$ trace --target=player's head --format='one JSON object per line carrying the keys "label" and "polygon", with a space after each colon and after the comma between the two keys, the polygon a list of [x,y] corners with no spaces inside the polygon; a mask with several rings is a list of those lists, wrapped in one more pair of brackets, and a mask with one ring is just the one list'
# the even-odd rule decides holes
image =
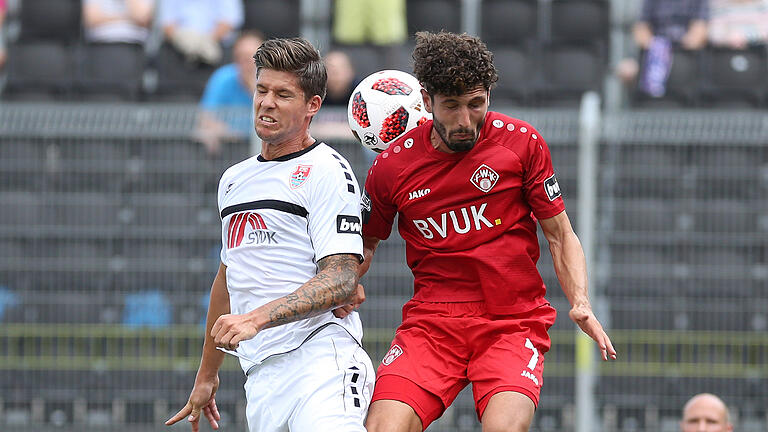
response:
{"label": "player's head", "polygon": [[707,393],[702,393],[691,398],[684,406],[680,426],[682,432],[730,432],[733,430],[728,409],[724,402],[715,395]]}
{"label": "player's head", "polygon": [[318,112],[326,91],[327,72],[319,52],[311,43],[301,37],[288,39],[269,39],[261,45],[254,56],[257,73],[256,91],[254,95],[254,123],[257,134],[266,142],[273,143],[304,134],[313,116]]}
{"label": "player's head", "polygon": [[253,58],[254,54],[265,40],[264,35],[260,32],[256,30],[247,30],[240,33],[236,39],[232,47],[232,58],[238,69],[239,73],[244,74],[250,74],[255,73]]}
{"label": "player's head", "polygon": [[424,102],[428,111],[433,114],[433,127],[451,151],[462,151],[471,150],[478,138],[489,103],[490,90],[499,77],[493,62],[493,55],[479,38],[466,34],[458,34],[442,31],[438,33],[422,32],[416,33],[416,44],[413,52],[414,66],[414,74],[424,88]]}

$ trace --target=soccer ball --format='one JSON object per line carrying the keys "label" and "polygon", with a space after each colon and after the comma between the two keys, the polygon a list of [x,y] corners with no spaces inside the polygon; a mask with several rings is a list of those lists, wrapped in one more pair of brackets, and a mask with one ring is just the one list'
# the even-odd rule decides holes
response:
{"label": "soccer ball", "polygon": [[416,78],[408,73],[397,70],[383,70],[369,75],[358,84],[351,95],[348,105],[348,121],[353,133],[363,146],[378,152],[386,150],[391,143],[413,128],[430,119],[432,115],[424,109],[421,93],[421,86]]}

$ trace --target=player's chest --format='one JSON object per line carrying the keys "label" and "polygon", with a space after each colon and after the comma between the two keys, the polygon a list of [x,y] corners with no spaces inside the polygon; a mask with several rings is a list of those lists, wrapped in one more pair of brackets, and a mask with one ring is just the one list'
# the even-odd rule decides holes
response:
{"label": "player's chest", "polygon": [[471,213],[473,205],[477,208],[484,203],[496,205],[513,198],[521,192],[523,176],[522,166],[516,157],[494,157],[490,155],[485,157],[470,157],[457,161],[432,161],[409,171],[406,176],[401,176],[402,183],[398,185],[394,200],[400,212],[406,214],[420,215],[437,213],[454,209],[459,210],[464,209]]}

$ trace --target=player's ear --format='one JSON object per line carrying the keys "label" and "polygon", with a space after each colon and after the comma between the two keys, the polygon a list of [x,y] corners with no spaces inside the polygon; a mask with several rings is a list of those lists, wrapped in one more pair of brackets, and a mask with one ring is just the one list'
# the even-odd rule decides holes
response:
{"label": "player's ear", "polygon": [[317,114],[322,104],[322,99],[319,95],[315,95],[307,102],[308,110],[308,114],[313,115]]}
{"label": "player's ear", "polygon": [[422,87],[421,92],[421,93],[425,109],[427,112],[432,113],[432,109],[431,98],[428,92],[423,88]]}

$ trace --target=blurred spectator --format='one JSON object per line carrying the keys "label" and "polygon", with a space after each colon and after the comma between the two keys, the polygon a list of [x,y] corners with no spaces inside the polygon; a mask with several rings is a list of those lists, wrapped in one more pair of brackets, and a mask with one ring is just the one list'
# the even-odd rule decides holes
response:
{"label": "blurred spectator", "polygon": [[[233,63],[222,66],[213,73],[207,82],[200,105],[202,110],[199,120],[197,138],[203,143],[210,154],[218,154],[223,140],[230,138],[247,136],[250,132],[252,121],[250,115],[256,83],[256,71],[253,56],[264,40],[264,36],[261,32],[254,30],[248,30],[240,34],[236,39],[232,48]],[[240,115],[231,109],[241,109],[244,114]],[[222,115],[226,116],[228,121],[222,121]]]}
{"label": "blurred spectator", "polygon": [[346,108],[350,97],[355,87],[360,80],[356,75],[356,72],[348,54],[340,50],[332,50],[326,54],[324,60],[326,67],[328,76],[327,85],[327,92],[322,106],[334,106]]}
{"label": "blurred spectator", "polygon": [[684,405],[680,426],[681,432],[733,432],[733,427],[730,421],[730,415],[727,407],[723,401],[718,397],[712,394],[706,393],[702,393],[694,396]]}
{"label": "blurred spectator", "polygon": [[336,43],[345,44],[363,44],[370,43],[376,45],[393,45],[403,43],[407,37],[406,7],[405,0],[335,0],[334,12],[333,37]]}
{"label": "blurred spectator", "polygon": [[710,0],[711,18],[709,24],[709,39],[712,45],[737,49],[744,49],[751,45],[764,45],[768,43],[768,0]]}
{"label": "blurred spectator", "polygon": [[122,43],[132,43],[143,44],[147,39],[153,18],[155,2],[154,0],[83,0],[83,19],[85,30],[85,39],[89,42]]}
{"label": "blurred spectator", "polygon": [[6,59],[5,38],[4,34],[5,34],[4,22],[7,11],[7,4],[6,0],[0,0],[0,70],[2,70],[5,64]]}
{"label": "blurred spectator", "polygon": [[633,26],[633,39],[644,55],[643,70],[639,71],[638,60],[631,58],[621,61],[617,67],[617,74],[626,85],[633,84],[640,74],[640,84],[641,89],[655,96],[663,96],[665,83],[671,65],[673,48],[678,46],[688,50],[698,50],[704,47],[707,41],[707,22],[709,18],[708,0],[644,0],[640,20]]}
{"label": "blurred spectator", "polygon": [[214,65],[219,64],[222,57],[222,44],[227,45],[233,38],[236,30],[243,24],[243,6],[241,0],[161,0],[158,18],[166,39],[190,61],[199,61]]}

